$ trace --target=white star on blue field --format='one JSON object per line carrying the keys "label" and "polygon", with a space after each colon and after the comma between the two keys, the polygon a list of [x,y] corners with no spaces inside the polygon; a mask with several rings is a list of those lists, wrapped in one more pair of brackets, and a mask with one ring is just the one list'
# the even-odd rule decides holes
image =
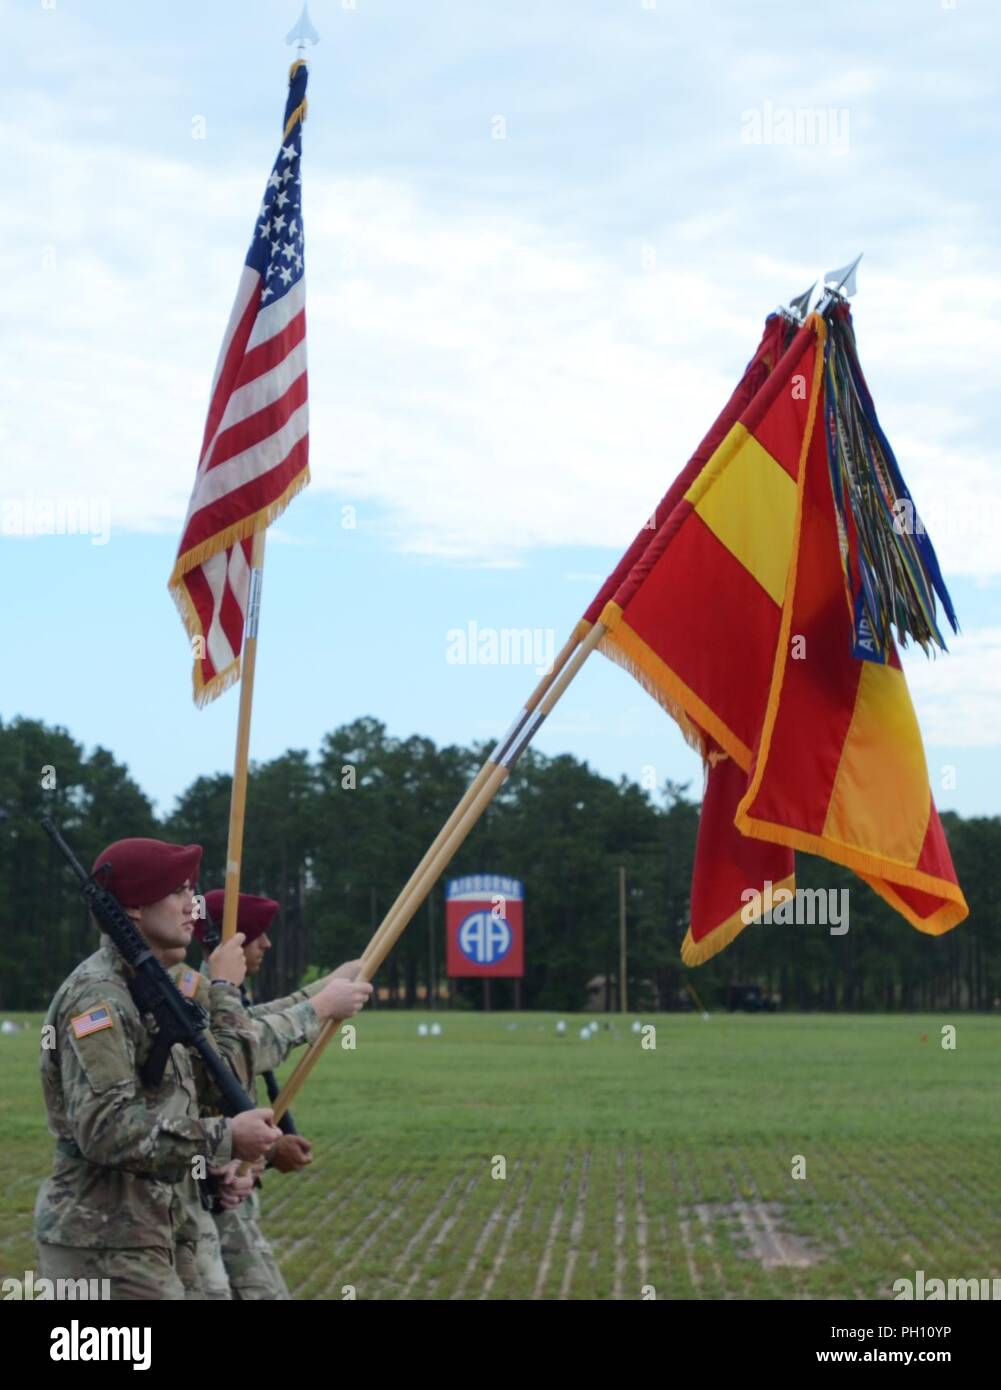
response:
{"label": "white star on blue field", "polygon": [[[300,157],[301,153],[302,123],[297,121],[287,144],[282,145],[268,179],[256,229],[245,263],[260,274],[264,283],[260,298],[262,303],[272,302],[278,299],[303,277],[304,261],[303,255],[304,243],[302,224]],[[297,91],[306,85],[297,79],[305,74],[301,68],[285,108],[289,115],[301,99]]]}

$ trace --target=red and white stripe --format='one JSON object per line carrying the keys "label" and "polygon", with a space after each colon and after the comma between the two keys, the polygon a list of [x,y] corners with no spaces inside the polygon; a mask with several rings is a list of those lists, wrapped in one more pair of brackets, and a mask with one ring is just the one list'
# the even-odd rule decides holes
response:
{"label": "red and white stripe", "polygon": [[252,534],[266,525],[308,476],[308,396],[304,278],[273,302],[261,304],[262,279],[257,271],[245,265],[216,367],[200,458],[171,583],[191,636],[204,638],[204,656],[195,651],[195,693],[200,703],[212,698],[238,676],[248,598]]}

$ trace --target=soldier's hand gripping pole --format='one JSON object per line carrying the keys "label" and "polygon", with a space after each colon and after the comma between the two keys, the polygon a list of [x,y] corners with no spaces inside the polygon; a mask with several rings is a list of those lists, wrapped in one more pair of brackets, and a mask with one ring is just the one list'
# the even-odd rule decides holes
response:
{"label": "soldier's hand gripping pole", "polygon": [[[221,943],[222,935],[219,929],[206,914],[203,918],[204,923],[202,941],[206,958]],[[262,1073],[269,1099],[273,1103],[281,1092],[274,1070],[269,1070]],[[275,1122],[285,1135],[297,1135],[298,1131],[290,1111],[286,1111],[280,1118],[276,1118]],[[245,986],[240,986],[241,998],[245,1008],[251,1008],[251,1000]]]}
{"label": "soldier's hand gripping pole", "polygon": [[[496,747],[446,822],[367,946],[357,979],[366,981],[371,979],[440,876],[508,776],[514,764],[528,746],[546,716],[556,704],[589,655],[608,631],[598,620],[583,639],[580,624],[562,650],[553,669],[540,684],[515,723]],[[328,1020],[295,1068],[274,1103],[275,1123],[294,1099],[340,1024],[338,1020]]]}
{"label": "soldier's hand gripping pole", "polygon": [[132,972],[130,988],[140,1012],[151,1015],[155,1023],[154,1046],[142,1075],[143,1087],[153,1091],[159,1086],[171,1047],[178,1042],[195,1049],[220,1096],[224,1113],[232,1115],[255,1109],[255,1103],[239,1083],[233,1072],[205,1036],[208,1019],[204,1009],[181,995],[170,977],[113,894],[84,869],[49,816],[45,816],[40,823],[77,878],[84,901],[103,932],[107,934]]}

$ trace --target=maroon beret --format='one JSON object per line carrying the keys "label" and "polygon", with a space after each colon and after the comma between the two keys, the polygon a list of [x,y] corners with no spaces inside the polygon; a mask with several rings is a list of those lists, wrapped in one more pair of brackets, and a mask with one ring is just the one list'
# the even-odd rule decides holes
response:
{"label": "maroon beret", "polygon": [[[269,898],[250,894],[241,893],[239,897],[236,930],[244,933],[245,946],[267,932],[279,909],[279,903]],[[222,931],[225,891],[217,888],[205,894],[205,905],[207,916]],[[196,918],[195,933],[200,942],[204,935],[204,923]]]}
{"label": "maroon beret", "polygon": [[113,893],[123,907],[142,907],[158,902],[188,881],[194,888],[203,852],[200,845],[178,845],[147,838],[131,838],[117,841],[108,846],[95,860],[92,872],[103,886]]}

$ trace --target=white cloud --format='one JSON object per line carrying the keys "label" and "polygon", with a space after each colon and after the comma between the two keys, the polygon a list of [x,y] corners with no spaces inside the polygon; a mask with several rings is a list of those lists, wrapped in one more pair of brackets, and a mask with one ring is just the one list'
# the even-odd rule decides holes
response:
{"label": "white cloud", "polygon": [[[567,241],[515,210],[435,209],[403,183],[369,179],[320,181],[307,195],[313,479],[347,501],[370,501],[388,514],[393,542],[403,549],[505,565],[534,545],[627,544],[717,412],[755,343],[760,321],[746,306],[761,299],[698,266],[690,253],[692,223],[681,223],[678,243],[666,232],[651,263],[640,244],[611,255],[581,240]],[[36,266],[11,288],[23,330],[4,377],[18,407],[5,450],[6,483],[31,471],[37,490],[92,489],[114,495],[115,528],[170,529],[181,520],[193,472],[210,376],[243,245],[241,212],[252,213],[260,189],[250,175],[226,176],[105,146],[48,145],[44,151],[53,200]],[[916,398],[934,402],[935,382],[962,380],[967,398],[937,407],[890,399],[889,413],[921,426],[919,439],[898,436],[898,452],[923,512],[933,513],[941,492],[981,516],[977,502],[995,482],[993,463],[972,443],[979,399],[971,381],[998,349],[997,328],[971,334],[972,306],[999,294],[997,280],[970,273],[925,296],[920,333],[903,331],[897,307],[909,297],[911,282],[900,269],[871,292],[872,359],[898,391],[904,378],[926,383]],[[996,573],[999,554],[990,530],[942,546],[945,566],[964,573]],[[759,254],[753,263],[757,277],[799,289],[811,272]],[[109,221],[98,207],[99,192],[112,178],[130,192]]]}
{"label": "white cloud", "polygon": [[[679,357],[684,336],[677,321],[699,318],[714,300],[728,326],[737,322],[718,288],[689,273],[626,270],[584,246],[552,241],[541,228],[513,213],[456,215],[425,207],[405,186],[368,179],[321,183],[307,199],[313,462],[315,485],[389,509],[403,548],[508,561],[529,545],[626,541],[730,385],[711,355]],[[244,243],[233,241],[233,207],[252,213],[260,189],[247,177],[227,177],[105,146],[48,144],[43,151],[53,205],[10,297],[21,328],[3,376],[13,406],[3,465],[5,490],[28,475],[39,493],[89,488],[115,497],[115,528],[164,529],[180,523],[192,477],[208,385]],[[129,194],[109,220],[98,192],[113,180]],[[748,355],[757,327],[740,324],[741,356]],[[14,237],[17,212],[8,206],[3,233]],[[661,321],[668,300],[676,322]]]}
{"label": "white cloud", "polygon": [[[996,190],[988,178],[998,141],[997,16],[985,6],[917,7],[844,0],[833,28],[814,8],[717,2],[712,8],[583,0],[530,7],[383,0],[350,11],[328,4],[311,84],[305,163],[314,490],[351,505],[379,558],[390,547],[493,568],[520,565],[533,547],[606,545],[609,570],[728,396],[770,308],[864,248],[856,312],[861,356],[882,420],[947,573],[987,585],[1000,573],[997,363],[1001,352]],[[111,529],[176,535],[187,505],[213,366],[273,146],[285,57],[272,3],[42,6],[1,2],[0,137],[13,155],[0,220],[7,265],[0,367],[0,497],[110,502]],[[994,627],[953,639],[945,658],[904,657],[929,746],[997,747],[1001,639]],[[585,681],[541,737],[624,751],[632,761],[690,754],[654,702],[597,717]],[[767,103],[796,111],[850,110],[848,146],[742,144],[742,112]],[[557,559],[555,604],[599,585],[600,557]],[[312,525],[308,491],[272,532],[274,543],[323,545],[329,537]],[[455,581],[474,609],[493,581],[467,573]],[[976,760],[985,808],[997,805],[988,756]],[[983,624],[994,620],[987,603],[960,592],[961,607]],[[508,140],[490,141],[492,114],[506,114]],[[205,114],[208,139],[191,140],[195,114]]]}
{"label": "white cloud", "polygon": [[[469,180],[443,176],[444,150],[401,174],[331,177],[322,116],[307,129],[304,190],[309,295],[313,486],[378,511],[385,541],[405,550],[503,567],[536,546],[626,545],[715,416],[754,346],[765,311],[864,246],[858,316],[861,356],[884,424],[947,571],[983,579],[1001,571],[994,523],[983,521],[998,495],[994,364],[1001,353],[1001,291],[987,210],[973,186],[963,198],[943,198],[932,161],[899,159],[890,122],[915,108],[917,79],[939,105],[959,100],[938,32],[980,42],[976,15],[916,27],[891,62],[873,58],[894,21],[848,5],[835,62],[823,26],[793,15],[783,29],[723,6],[708,37],[700,14],[637,11],[615,16],[589,10],[567,32],[565,16],[470,18],[461,33],[432,23],[422,68],[391,46],[385,61],[410,70],[410,89],[445,73],[468,129],[470,73],[492,60],[499,79],[483,96],[484,111],[503,93],[519,132],[501,151],[484,136]],[[44,45],[38,18],[19,18],[32,84],[2,138],[20,153],[21,198],[35,213],[33,241],[25,246],[22,205],[8,199],[0,216],[5,245],[18,248],[20,272],[8,285],[6,306],[19,328],[4,367],[3,493],[30,475],[35,491],[113,494],[115,528],[170,531],[180,526],[193,474],[211,373],[265,172],[241,147],[186,139],[187,105],[203,102],[175,76],[183,43],[162,63],[151,49],[101,54],[104,35],[79,27],[68,46]],[[822,147],[741,147],[740,110],[764,99],[791,106],[852,107],[852,147],[844,160]],[[146,88],[175,137],[176,159],[122,144],[99,96],[117,67],[132,101]],[[672,67],[642,123],[630,83],[651,54]],[[542,188],[540,150],[559,160],[574,129],[587,157]],[[568,60],[542,92],[517,76],[563,43]],[[434,117],[443,132],[450,113],[443,87]],[[375,37],[359,14],[351,42]],[[581,91],[575,64],[585,61],[593,82]]]}
{"label": "white cloud", "polygon": [[947,632],[949,653],[930,659],[914,648],[900,654],[926,746],[1001,748],[1001,626],[964,632],[957,636]]}

